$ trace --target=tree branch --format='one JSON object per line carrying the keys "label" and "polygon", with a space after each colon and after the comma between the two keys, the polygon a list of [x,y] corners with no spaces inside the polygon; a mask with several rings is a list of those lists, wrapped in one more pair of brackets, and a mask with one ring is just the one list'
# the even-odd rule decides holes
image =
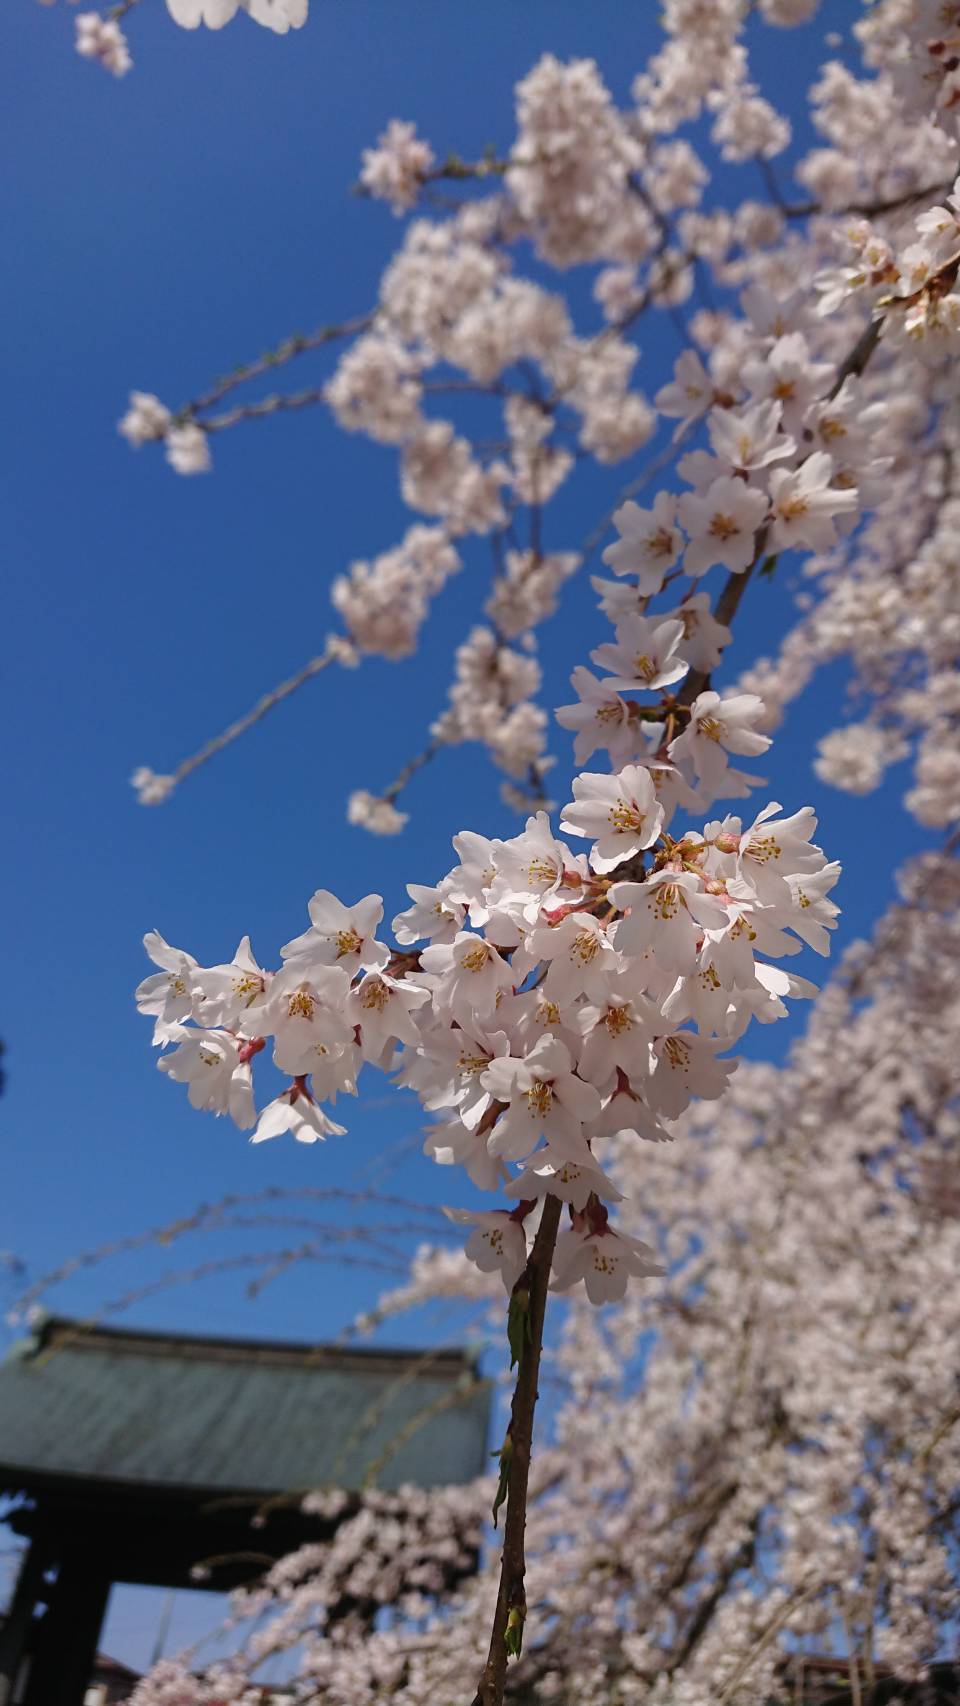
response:
{"label": "tree branch", "polygon": [[212,408],[233,390],[250,380],[287,363],[299,355],[321,347],[331,342],[362,333],[370,328],[376,319],[377,309],[335,325],[325,325],[308,334],[292,334],[274,349],[247,363],[238,365],[232,373],[216,380],[210,390],[186,405],[179,412],[184,419],[194,419],[199,412]]}
{"label": "tree branch", "polygon": [[510,1450],[506,1518],[498,1594],[488,1655],[472,1706],[502,1706],[508,1658],[507,1635],[511,1613],[519,1622],[521,1638],[526,1606],[524,1589],[526,1515],[534,1415],[537,1398],[547,1290],[562,1208],[559,1198],[546,1196],[541,1221],[525,1272],[515,1291],[525,1287],[529,1294],[529,1338],[519,1365],[505,1447]]}

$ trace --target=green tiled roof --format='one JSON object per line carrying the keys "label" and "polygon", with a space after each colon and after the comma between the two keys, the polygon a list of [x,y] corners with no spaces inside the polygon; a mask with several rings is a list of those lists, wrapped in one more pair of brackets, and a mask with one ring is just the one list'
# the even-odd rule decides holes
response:
{"label": "green tiled roof", "polygon": [[279,1493],[331,1485],[355,1491],[367,1484],[393,1491],[406,1482],[428,1487],[465,1481],[485,1471],[489,1391],[466,1352],[387,1351],[197,1338],[93,1327],[61,1319],[48,1319],[33,1338],[20,1342],[0,1368],[0,1490],[28,1492],[79,1478],[97,1484],[173,1493]]}

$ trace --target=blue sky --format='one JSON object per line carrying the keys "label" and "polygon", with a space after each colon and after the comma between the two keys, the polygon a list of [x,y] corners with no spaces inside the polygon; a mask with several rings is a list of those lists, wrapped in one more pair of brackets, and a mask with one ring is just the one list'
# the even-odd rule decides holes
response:
{"label": "blue sky", "polygon": [[[351,899],[377,888],[393,916],[408,880],[430,882],[450,866],[449,836],[466,825],[511,834],[518,823],[498,802],[496,780],[472,748],[449,753],[410,788],[411,826],[396,842],[377,841],[344,824],[344,798],[353,787],[383,785],[415,750],[446,692],[449,650],[479,610],[489,563],[480,545],[448,588],[417,660],[324,676],[156,810],[138,809],[125,779],[139,762],[167,769],[316,651],[330,623],[327,585],[350,560],[390,547],[406,526],[393,453],[337,431],[323,412],[243,426],[216,439],[214,476],[179,480],[150,448],[133,455],[115,431],[131,387],[153,390],[174,406],[288,333],[349,316],[369,305],[400,228],[387,211],[349,194],[361,153],[393,115],[415,119],[440,156],[510,141],[513,85],[543,51],[596,57],[619,98],[655,40],[657,8],[607,0],[492,0],[479,12],[440,0],[318,0],[302,33],[278,39],[240,19],[218,36],[177,31],[158,0],[144,0],[127,22],[136,68],[120,83],[73,54],[71,11],[16,0],[0,17],[8,169],[0,180],[0,217],[8,254],[0,291],[6,336],[3,483],[6,558],[7,904],[4,910],[6,1093],[0,1105],[0,1240],[38,1273],[81,1251],[190,1211],[200,1200],[272,1186],[379,1187],[446,1201],[462,1184],[420,1158],[418,1109],[377,1080],[346,1116],[350,1135],[313,1150],[278,1141],[253,1149],[231,1125],[191,1112],[180,1090],[159,1077],[130,993],[145,970],[139,938],[152,926],[208,963],[227,958],[244,929],[265,961],[304,924],[306,898],[320,885]],[[763,764],[775,799],[818,802],[823,846],[850,866],[838,947],[864,933],[893,892],[892,872],[919,838],[899,805],[903,777],[862,803],[820,785],[809,771],[813,738],[833,721],[841,671],[822,674]],[[129,1319],[187,1330],[324,1338],[377,1294],[377,1274],[320,1267],[297,1271],[249,1305],[236,1277],[144,1298]],[[604,634],[585,586],[548,631],[547,703],[566,700],[568,671]],[[577,478],[548,515],[547,545],[575,549],[632,471]],[[50,1302],[78,1314],[165,1271],[169,1253],[75,1274]],[[789,573],[751,589],[729,669],[775,643],[790,617]],[[823,50],[815,34],[760,32],[757,65],[769,89],[802,89]],[[650,393],[663,379],[676,346],[651,331],[639,380]],[[289,371],[291,385],[319,383],[330,363],[310,356]],[[780,1053],[792,1026],[752,1037],[745,1052]],[[759,181],[719,174],[710,194],[761,193]],[[833,0],[829,25],[841,29],[860,12],[853,0]],[[588,280],[570,281],[583,316],[592,316]],[[394,1330],[400,1340],[437,1330],[425,1321]],[[558,733],[559,779],[568,767],[566,737]]]}

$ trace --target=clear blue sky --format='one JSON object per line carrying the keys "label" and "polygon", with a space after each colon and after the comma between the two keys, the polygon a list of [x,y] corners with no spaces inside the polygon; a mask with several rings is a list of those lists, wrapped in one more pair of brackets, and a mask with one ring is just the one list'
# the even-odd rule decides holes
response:
{"label": "clear blue sky", "polygon": [[[280,40],[240,18],[220,35],[177,31],[158,0],[145,0],[127,22],[136,68],[120,83],[73,54],[71,9],[8,0],[0,24],[7,168],[0,179],[0,219],[7,251],[0,291],[5,338],[2,485],[7,588],[4,689],[8,787],[3,934],[7,1091],[0,1105],[0,1246],[18,1251],[35,1275],[76,1252],[190,1210],[199,1200],[272,1186],[384,1187],[445,1201],[462,1183],[420,1159],[418,1108],[374,1079],[365,1099],[345,1107],[349,1136],[309,1150],[281,1140],[253,1149],[230,1124],[191,1112],[182,1092],[159,1076],[130,992],[145,970],[139,938],[152,926],[208,963],[226,958],[245,929],[264,960],[305,924],[304,903],[317,885],[350,899],[379,888],[393,916],[407,880],[432,881],[450,865],[449,836],[464,825],[511,834],[517,823],[497,802],[497,783],[472,748],[449,754],[409,790],[413,821],[402,839],[385,843],[345,826],[344,801],[352,786],[382,786],[417,747],[447,688],[449,649],[479,609],[489,565],[481,545],[448,589],[418,660],[323,677],[155,811],[138,808],[125,780],[138,762],[168,768],[316,650],[330,622],[327,584],[349,561],[391,546],[406,525],[392,452],[338,432],[323,412],[241,427],[214,440],[215,475],[179,480],[150,448],[133,455],[114,430],[131,387],[153,390],[173,406],[291,331],[346,317],[368,305],[400,229],[387,211],[349,195],[361,153],[393,115],[415,119],[440,156],[510,141],[513,85],[543,51],[596,57],[619,98],[656,37],[656,8],[612,0],[495,0],[477,9],[442,0],[318,0],[306,30]],[[919,838],[899,806],[902,777],[864,803],[817,784],[808,764],[815,734],[829,725],[843,676],[821,675],[765,761],[771,795],[792,806],[816,798],[824,847],[851,864],[838,947],[864,932],[892,893],[892,869]],[[130,1318],[146,1325],[322,1339],[377,1295],[377,1275],[322,1267],[298,1272],[247,1305],[237,1279],[144,1300]],[[547,545],[574,549],[632,470],[576,480],[548,516]],[[549,631],[548,703],[564,701],[568,670],[603,634],[583,589]],[[821,49],[809,32],[760,34],[758,64],[770,90],[803,89]],[[50,1301],[79,1314],[170,1266],[170,1255],[74,1277]],[[790,617],[786,584],[752,588],[730,668],[774,642]],[[659,332],[641,378],[652,393],[673,356]],[[290,373],[291,383],[317,383],[330,365],[311,356]],[[761,1031],[747,1052],[782,1051],[790,1027]],[[833,0],[828,23],[840,28],[860,14],[854,0]],[[575,282],[576,301],[590,314],[588,283]],[[811,954],[800,968],[816,979],[823,969]],[[737,193],[723,173],[710,194]]]}

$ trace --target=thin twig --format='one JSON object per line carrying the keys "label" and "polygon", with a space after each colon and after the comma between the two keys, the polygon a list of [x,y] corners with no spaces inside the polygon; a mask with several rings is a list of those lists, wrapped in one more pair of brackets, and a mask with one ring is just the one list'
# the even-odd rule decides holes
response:
{"label": "thin twig", "polygon": [[281,412],[296,412],[325,401],[326,386],[316,386],[294,393],[277,393],[250,403],[240,404],[231,409],[210,417],[199,423],[207,433],[226,429],[243,421],[270,417]]}
{"label": "thin twig", "polygon": [[[292,334],[272,350],[247,363],[238,365],[232,373],[216,380],[210,390],[186,405],[179,413],[182,418],[195,418],[197,414],[216,406],[227,394],[248,381],[285,364],[300,355],[324,346],[329,343],[367,331],[373,324],[379,311],[374,310],[335,325],[325,325],[308,334]],[[138,0],[130,0],[131,5]]]}
{"label": "thin twig", "polygon": [[379,797],[388,803],[394,802],[414,775],[431,761],[446,743],[435,737],[420,752],[410,759]]}
{"label": "thin twig", "polygon": [[178,785],[190,774],[250,729],[272,710],[322,671],[337,658],[339,647],[329,639],[324,651],[314,657],[296,673],[262,696],[251,709],[220,733],[209,740],[195,753],[182,761],[171,774],[170,780],[173,785]]}

